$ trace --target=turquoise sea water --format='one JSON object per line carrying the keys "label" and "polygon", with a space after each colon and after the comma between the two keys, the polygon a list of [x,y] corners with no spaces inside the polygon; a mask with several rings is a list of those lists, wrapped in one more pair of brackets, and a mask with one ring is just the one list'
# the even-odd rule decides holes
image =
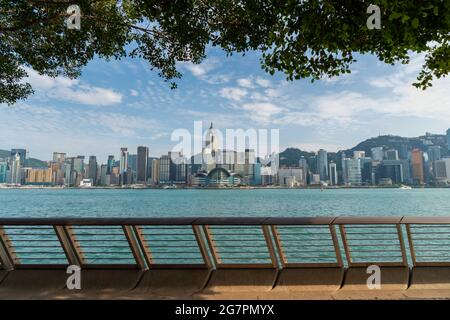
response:
{"label": "turquoise sea water", "polygon": [[146,189],[142,190],[118,189],[59,189],[0,189],[0,217],[60,217],[73,216],[96,217],[163,217],[186,216],[381,216],[400,216],[404,215],[419,216],[441,216],[450,215],[450,189],[415,189],[411,190],[389,189],[329,189],[322,192],[320,190],[282,189],[216,190],[181,189],[177,190],[164,190]]}

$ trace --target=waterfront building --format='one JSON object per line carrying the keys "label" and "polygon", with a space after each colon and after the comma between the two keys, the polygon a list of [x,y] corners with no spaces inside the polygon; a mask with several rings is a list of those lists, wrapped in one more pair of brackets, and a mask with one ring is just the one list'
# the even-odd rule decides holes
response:
{"label": "waterfront building", "polygon": [[308,163],[307,159],[303,156],[302,155],[299,161],[299,168],[302,168],[303,170],[303,180],[305,183],[305,185],[308,184],[308,174],[309,170]]}
{"label": "waterfront building", "polygon": [[321,183],[320,175],[318,174],[311,174],[310,180],[310,184],[313,185],[320,185]]}
{"label": "waterfront building", "polygon": [[110,177],[110,185],[119,185],[120,183],[120,168],[121,167],[116,166],[112,167]]}
{"label": "waterfront building", "polygon": [[332,162],[331,162],[329,166],[329,177],[330,177],[329,181],[330,185],[338,185],[338,176],[337,167],[336,163]]}
{"label": "waterfront building", "polygon": [[215,129],[214,130],[212,121],[210,127],[206,133],[204,146],[202,150],[202,170],[210,171],[216,167],[216,152],[220,149],[220,145],[219,136]]}
{"label": "waterfront building", "polygon": [[107,174],[111,175],[110,174],[112,173],[112,169],[115,165],[115,160],[113,155],[109,155],[108,157],[107,164]]}
{"label": "waterfront building", "polygon": [[371,148],[371,156],[372,160],[377,161],[382,161],[384,157],[384,154],[383,147],[373,147],[375,148]]}
{"label": "waterfront building", "polygon": [[449,155],[450,153],[450,127],[446,132],[446,138],[448,150]]}
{"label": "waterfront building", "polygon": [[91,156],[89,157],[88,172],[89,170],[88,178],[92,180],[92,183],[94,186],[97,185],[98,175],[98,166],[96,158],[96,156]]}
{"label": "waterfront building", "polygon": [[386,159],[389,160],[398,160],[399,158],[398,154],[398,150],[392,149],[390,149],[386,151]]}
{"label": "waterfront building", "polygon": [[359,157],[361,172],[361,177],[362,183],[367,184],[372,184],[373,177],[372,176],[373,170],[372,166],[374,161],[371,158],[367,157],[361,157],[360,159]]}
{"label": "waterfront building", "polygon": [[119,179],[120,179],[119,184],[124,185],[125,185],[129,182],[126,181],[127,176],[128,164],[128,151],[126,147],[122,147],[120,151],[120,156]]}
{"label": "waterfront building", "polygon": [[423,152],[420,150],[416,148],[411,151],[411,157],[412,173],[412,177],[415,183],[419,184],[423,184],[424,182],[424,171],[423,166],[424,168],[423,157]]}
{"label": "waterfront building", "polygon": [[147,183],[148,175],[148,162],[149,148],[145,146],[138,146],[137,149],[137,162],[136,166],[137,170],[137,183],[142,183],[146,184]]}
{"label": "waterfront building", "polygon": [[262,166],[261,169],[261,185],[272,185],[275,181],[275,176],[274,176],[272,168],[269,166]]}
{"label": "waterfront building", "polygon": [[362,183],[361,170],[360,159],[356,158],[345,158],[342,160],[343,178],[344,184],[349,185],[361,185]]}
{"label": "waterfront building", "polygon": [[320,176],[321,181],[328,181],[328,160],[327,151],[323,149],[321,149],[318,151],[317,158],[317,167],[318,173]]}
{"label": "waterfront building", "polygon": [[135,173],[137,172],[137,154],[128,154],[128,169]]}
{"label": "waterfront building", "polygon": [[398,160],[384,160],[381,164],[379,170],[379,175],[380,181],[384,179],[390,179],[392,185],[393,184],[400,184],[404,182],[403,165],[402,161]]}
{"label": "waterfront building", "polygon": [[171,172],[172,162],[169,155],[162,155],[160,159],[159,168],[159,183],[164,184],[171,183]]}
{"label": "waterfront building", "polygon": [[241,179],[242,177],[238,174],[229,171],[224,168],[217,167],[209,172],[205,171],[202,171],[194,175],[192,179],[192,185],[200,187],[228,187],[237,186],[241,184]]}
{"label": "waterfront building", "polygon": [[440,183],[450,183],[450,157],[446,157],[436,161],[436,172],[435,177],[436,175],[436,180]]}
{"label": "waterfront building", "polygon": [[314,154],[313,156],[309,156],[307,159],[307,163],[309,170],[310,173],[314,174],[318,173],[317,162],[317,158]]}
{"label": "waterfront building", "polygon": [[44,185],[49,186],[53,184],[53,173],[51,168],[26,168],[28,169],[24,170],[25,184],[30,185]]}
{"label": "waterfront building", "polygon": [[152,162],[152,171],[151,175],[152,179],[152,184],[155,185],[159,184],[160,180],[160,160],[158,159],[153,159]]}
{"label": "waterfront building", "polygon": [[108,169],[108,165],[106,164],[102,164],[100,167],[100,171],[99,180],[98,184],[104,186],[109,185],[110,183],[110,174],[107,173]]}
{"label": "waterfront building", "polygon": [[8,164],[6,161],[0,161],[0,183],[5,183],[7,182]]}
{"label": "waterfront building", "polygon": [[304,186],[306,182],[303,179],[303,170],[302,168],[294,167],[286,167],[284,168],[279,168],[277,173],[278,183],[281,185],[292,187],[300,186]]}
{"label": "waterfront building", "polygon": [[12,158],[15,157],[16,154],[18,154],[20,158],[20,165],[23,167],[26,159],[26,149],[11,149],[11,150],[10,154]]}
{"label": "waterfront building", "polygon": [[10,181],[8,181],[12,184],[20,185],[22,180],[21,173],[21,158],[18,152],[12,157],[10,165],[11,170],[10,171]]}

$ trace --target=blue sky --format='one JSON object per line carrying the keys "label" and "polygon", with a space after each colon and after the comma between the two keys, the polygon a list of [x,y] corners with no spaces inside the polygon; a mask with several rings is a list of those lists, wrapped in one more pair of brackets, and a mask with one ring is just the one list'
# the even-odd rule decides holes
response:
{"label": "blue sky", "polygon": [[282,74],[269,75],[260,68],[258,53],[227,57],[219,49],[210,49],[206,60],[200,66],[185,63],[178,65],[184,76],[178,83],[178,89],[173,90],[142,60],[125,59],[118,61],[93,60],[84,70],[81,78],[73,80],[62,77],[54,79],[41,76],[29,69],[29,80],[36,92],[32,97],[13,106],[0,105],[0,149],[26,147],[31,158],[50,159],[53,151],[65,152],[69,155],[96,155],[103,162],[109,154],[118,155],[120,147],[127,146],[132,153],[139,144],[149,146],[151,156],[159,156],[171,149],[177,143],[170,140],[172,130],[180,128],[193,130],[194,121],[203,121],[206,128],[212,120],[218,129],[280,128],[280,149],[291,146],[311,151],[323,148],[332,151],[351,147],[363,140],[380,134],[393,134],[407,136],[417,136],[426,132],[443,133],[450,125],[450,79],[435,80],[433,88],[424,92],[411,86],[421,67],[423,56],[415,56],[410,65],[386,66],[371,56],[359,56],[351,75],[311,83],[308,79],[288,83]]}

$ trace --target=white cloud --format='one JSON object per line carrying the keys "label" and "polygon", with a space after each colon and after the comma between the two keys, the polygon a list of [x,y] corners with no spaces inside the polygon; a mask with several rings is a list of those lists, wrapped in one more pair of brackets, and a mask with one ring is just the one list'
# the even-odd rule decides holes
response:
{"label": "white cloud", "polygon": [[272,85],[271,81],[268,80],[260,77],[257,77],[255,81],[259,86],[267,88],[271,86]]}
{"label": "white cloud", "polygon": [[226,88],[222,88],[219,92],[219,95],[222,97],[230,100],[239,101],[247,95],[247,90],[237,87],[224,87]]}
{"label": "white cloud", "polygon": [[183,67],[192,73],[195,77],[202,78],[208,74],[209,72],[213,70],[219,66],[219,61],[218,59],[213,57],[214,58],[209,58],[204,60],[201,64],[196,64],[189,62],[184,62],[180,63],[182,67]]}
{"label": "white cloud", "polygon": [[240,109],[244,110],[249,118],[254,121],[261,123],[266,124],[270,123],[273,117],[282,113],[285,109],[274,104],[270,103],[264,103],[246,103],[241,106],[240,105]]}
{"label": "white cloud", "polygon": [[66,78],[61,76],[54,78],[44,75],[40,75],[32,69],[26,68],[28,75],[26,81],[30,83],[37,92],[38,94],[42,94],[50,98],[61,100],[77,102],[78,103],[90,105],[105,106],[117,104],[122,101],[122,95],[119,93],[111,89],[96,87],[86,84],[82,84],[79,80]]}
{"label": "white cloud", "polygon": [[139,92],[137,90],[131,89],[130,91],[130,95],[135,97],[139,96]]}
{"label": "white cloud", "polygon": [[242,79],[238,79],[237,82],[238,85],[245,88],[254,88],[254,86],[252,80],[249,78],[240,78]]}

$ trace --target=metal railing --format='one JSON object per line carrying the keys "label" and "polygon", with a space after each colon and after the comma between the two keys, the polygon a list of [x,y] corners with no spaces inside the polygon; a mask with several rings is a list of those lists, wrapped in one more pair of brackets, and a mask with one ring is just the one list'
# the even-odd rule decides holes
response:
{"label": "metal railing", "polygon": [[224,218],[0,218],[0,269],[43,268],[64,268],[68,265],[78,265],[84,268],[131,268],[144,270],[162,268],[198,268],[215,269],[238,268],[270,268],[361,267],[375,264],[381,266],[450,266],[450,217],[376,217],[256,218],[229,217]]}

